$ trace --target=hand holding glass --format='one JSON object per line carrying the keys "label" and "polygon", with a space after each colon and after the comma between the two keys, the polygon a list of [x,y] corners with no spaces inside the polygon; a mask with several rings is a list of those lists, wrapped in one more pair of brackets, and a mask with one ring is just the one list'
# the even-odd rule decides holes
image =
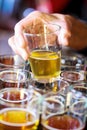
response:
{"label": "hand holding glass", "polygon": [[34,25],[28,28],[24,33],[25,38],[27,42],[29,45],[30,52],[29,59],[30,64],[32,72],[33,72],[34,76],[35,79],[40,81],[41,82],[49,82],[55,80],[58,76],[59,78],[60,72],[60,68],[61,52],[61,48],[58,42],[58,36],[60,28],[58,25],[51,24],[49,23],[50,24],[46,24],[38,25],[36,23],[35,27]]}

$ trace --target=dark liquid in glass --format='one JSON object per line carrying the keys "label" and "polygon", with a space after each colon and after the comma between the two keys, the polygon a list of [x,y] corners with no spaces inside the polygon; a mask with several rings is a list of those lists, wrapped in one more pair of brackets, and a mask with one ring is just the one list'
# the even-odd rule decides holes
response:
{"label": "dark liquid in glass", "polygon": [[[0,93],[0,109],[11,106],[19,105],[28,103],[27,102],[28,96],[27,92],[26,92],[22,89],[19,90],[15,89],[11,90],[13,89],[10,89],[6,90]],[[23,104],[22,104],[22,100],[23,102]]]}
{"label": "dark liquid in glass", "polygon": [[23,72],[9,71],[2,71],[4,72],[0,72],[0,89],[7,88],[13,88],[11,87],[15,88],[19,87],[20,88],[24,88],[28,87],[28,82],[26,80],[27,76],[26,78],[24,73],[23,75]]}
{"label": "dark liquid in glass", "polygon": [[84,130],[84,125],[80,119],[72,116],[70,115],[59,115],[61,116],[57,115],[59,116],[56,115],[55,116],[51,116],[44,121],[43,124],[43,130],[54,130],[54,127],[56,130],[60,129],[58,130]]}

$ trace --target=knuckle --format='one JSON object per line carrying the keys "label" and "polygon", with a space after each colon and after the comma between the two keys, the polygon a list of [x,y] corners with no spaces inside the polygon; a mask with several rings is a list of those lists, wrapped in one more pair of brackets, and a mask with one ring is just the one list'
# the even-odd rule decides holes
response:
{"label": "knuckle", "polygon": [[14,30],[17,30],[20,25],[19,21],[14,27]]}

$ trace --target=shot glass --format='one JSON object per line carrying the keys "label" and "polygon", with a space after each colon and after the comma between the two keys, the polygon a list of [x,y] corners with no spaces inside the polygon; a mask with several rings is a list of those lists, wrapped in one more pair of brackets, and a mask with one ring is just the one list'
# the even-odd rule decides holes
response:
{"label": "shot glass", "polygon": [[61,70],[64,71],[69,71],[67,70],[75,71],[79,71],[84,70],[85,64],[85,62],[86,58],[84,56],[76,54],[73,54],[69,55],[71,54],[67,55],[63,55],[62,53],[61,60]]}
{"label": "shot glass", "polygon": [[68,70],[70,71],[62,71],[60,75],[61,77],[62,78],[72,84],[75,83],[77,83],[85,80],[85,72],[84,71],[80,72],[74,71]]}
{"label": "shot glass", "polygon": [[87,82],[80,82],[82,83],[75,84],[73,85],[73,89],[71,90],[73,94],[73,98],[78,99],[76,100],[81,100],[86,99],[87,101]]}
{"label": "shot glass", "polygon": [[69,84],[68,88],[66,85],[66,88],[62,87],[64,88],[60,91],[61,95],[63,95],[65,98],[66,96],[69,91],[70,95],[69,99],[72,98],[71,104],[72,103],[76,101],[85,100],[87,100],[87,82],[79,82],[81,83],[71,84],[73,85]]}
{"label": "shot glass", "polygon": [[43,130],[81,130],[85,129],[86,121],[87,106],[87,102],[86,100],[80,101],[76,101],[72,103],[74,104],[69,104],[69,106],[66,105],[71,102],[68,102],[69,100],[70,99],[66,100],[67,99],[63,96],[59,94],[61,93],[50,93],[46,95],[44,101],[43,100],[42,111],[42,120],[41,120],[42,122]]}
{"label": "shot glass", "polygon": [[38,92],[43,95],[47,93],[53,91],[51,92],[55,92],[62,91],[62,89],[65,89],[69,87],[69,83],[66,81],[60,78],[58,78],[58,79],[50,83],[42,83],[41,81],[41,83],[37,81],[33,80],[32,87],[36,92]]}
{"label": "shot glass", "polygon": [[18,130],[22,129],[27,130],[27,129],[31,130],[37,130],[39,121],[39,104],[38,99],[39,94],[33,93],[34,91],[33,92],[28,90],[29,89],[19,88],[8,88],[0,90],[0,128],[3,130],[13,130],[11,129]]}
{"label": "shot glass", "polygon": [[14,54],[6,54],[4,55],[0,55],[0,70],[6,68],[15,68],[24,69],[26,66],[26,62],[22,59],[23,58],[18,55]]}
{"label": "shot glass", "polygon": [[61,61],[61,74],[60,75],[62,78],[70,83],[76,83],[86,80],[86,74],[84,70],[85,68],[85,57],[84,57],[80,55],[78,56],[79,55],[75,55],[63,56],[62,54]]}
{"label": "shot glass", "polygon": [[38,82],[43,82],[47,83],[55,80],[60,76],[61,66],[61,46],[59,44],[58,37],[60,30],[60,26],[54,24],[48,23],[45,23],[41,24],[36,24],[29,27],[25,30],[24,31],[24,37],[26,41],[29,46],[28,46],[30,51],[29,60],[32,72],[34,75],[35,80],[40,81]]}
{"label": "shot glass", "polygon": [[23,69],[11,68],[4,68],[6,69],[2,69],[0,72],[0,89],[7,88],[13,88],[11,87],[16,88],[29,88],[29,84],[31,79],[32,79],[32,75],[31,72],[27,71]]}

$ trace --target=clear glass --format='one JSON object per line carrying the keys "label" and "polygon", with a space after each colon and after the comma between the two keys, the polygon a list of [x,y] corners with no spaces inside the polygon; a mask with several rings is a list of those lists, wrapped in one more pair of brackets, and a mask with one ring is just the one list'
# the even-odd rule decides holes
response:
{"label": "clear glass", "polygon": [[31,81],[33,81],[32,86],[32,87],[35,91],[40,93],[41,94],[45,94],[52,91],[53,92],[63,91],[61,90],[64,89],[65,89],[69,87],[69,83],[66,81],[60,78],[58,79],[57,80],[50,83],[42,83],[41,81],[41,83],[37,81],[33,80]]}
{"label": "clear glass", "polygon": [[25,68],[26,64],[24,60],[22,59],[23,58],[18,55],[14,54],[6,54],[4,55],[0,55],[0,69],[9,68],[18,68],[22,69]]}
{"label": "clear glass", "polygon": [[73,97],[78,100],[80,100],[87,99],[87,82],[80,82],[82,83],[75,84],[73,85],[73,89],[71,90],[73,94]]}
{"label": "clear glass", "polygon": [[67,71],[65,70],[69,71],[67,70],[75,71],[84,70],[85,64],[85,57],[81,55],[75,54],[76,53],[72,54],[64,55],[62,53],[61,60],[61,70],[63,71]]}
{"label": "clear glass", "polygon": [[43,23],[45,24],[39,24],[33,25],[27,28],[24,32],[24,36],[27,43],[28,44],[29,44],[30,53],[29,56],[29,60],[32,72],[34,75],[35,80],[42,82],[48,83],[46,82],[51,82],[56,79],[56,78],[60,76],[61,66],[61,46],[59,44],[58,37],[60,29],[60,26],[54,24],[46,23],[47,24]]}
{"label": "clear glass", "polygon": [[74,99],[74,101],[78,100],[76,101],[80,100],[87,99],[87,82],[86,81],[82,81],[84,82],[80,82],[75,84],[70,85],[70,83],[68,87],[66,85],[66,89],[64,86],[62,90],[61,88],[61,94],[64,96],[66,96],[68,92],[70,92],[73,98],[72,103]]}
{"label": "clear glass", "polygon": [[11,129],[18,130],[35,130],[33,129],[37,130],[37,129],[39,122],[39,99],[40,97],[39,93],[34,93],[36,92],[27,89],[21,88],[6,88],[1,90],[0,91],[0,128],[3,130],[13,130]]}
{"label": "clear glass", "polygon": [[63,96],[59,93],[52,93],[52,92],[47,94],[46,93],[45,98],[43,102],[42,109],[42,113],[41,120],[42,118],[41,122],[42,121],[43,130],[62,130],[60,129],[65,130],[81,130],[85,129],[86,119],[87,108],[87,104],[86,100],[79,101],[75,101],[71,104],[70,93],[69,94],[68,92],[66,97]]}
{"label": "clear glass", "polygon": [[85,70],[85,57],[80,55],[72,54],[74,55],[67,55],[69,56],[65,55],[66,56],[62,55],[61,60],[61,74],[60,75],[62,78],[70,83],[76,83],[80,82],[84,80],[86,80],[86,74],[84,70]]}
{"label": "clear glass", "polygon": [[16,88],[29,88],[29,85],[32,78],[32,73],[23,69],[11,68],[4,68],[6,69],[2,69],[0,72],[0,89],[7,88],[13,88],[11,87]]}
{"label": "clear glass", "polygon": [[75,71],[67,70],[69,71],[65,70],[67,71],[62,71],[60,75],[61,77],[62,78],[72,84],[75,83],[81,82],[81,81],[85,80],[85,72],[83,71],[81,72],[80,70],[79,72]]}

